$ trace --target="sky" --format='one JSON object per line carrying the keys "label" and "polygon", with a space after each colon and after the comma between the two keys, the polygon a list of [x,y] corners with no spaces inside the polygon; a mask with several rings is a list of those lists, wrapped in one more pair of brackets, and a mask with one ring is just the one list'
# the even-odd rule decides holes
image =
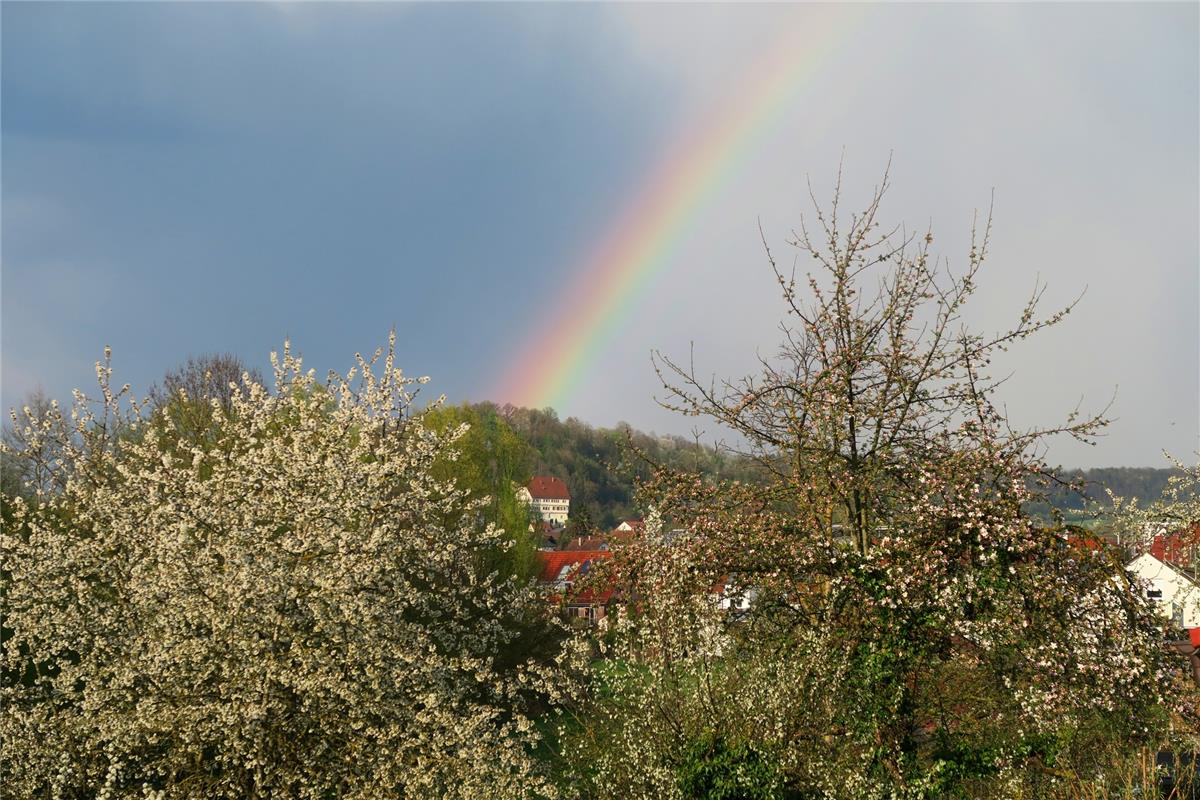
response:
{"label": "sky", "polygon": [[[0,5],[0,396],[6,409],[37,388],[65,401],[73,387],[94,388],[94,363],[111,345],[115,378],[141,392],[190,355],[230,351],[260,369],[287,338],[319,372],[347,369],[397,330],[399,364],[453,402],[525,400],[520,377],[556,336],[579,320],[600,319],[569,354],[576,379],[552,398],[560,417],[686,434],[698,424],[664,410],[650,352],[694,360],[701,375],[739,377],[776,349],[784,310],[759,235],[790,264],[789,240],[816,197],[828,199],[840,162],[847,208],[863,204],[892,160],[883,220],[935,233],[935,248],[953,269],[963,266],[973,215],[995,201],[992,247],[968,321],[983,332],[1005,328],[1040,281],[1047,311],[1083,296],[1065,323],[1013,349],[998,367],[1013,374],[999,395],[1017,426],[1054,424],[1075,408],[1108,411],[1115,420],[1096,447],[1056,442],[1047,456],[1065,466],[1164,466],[1163,449],[1192,460],[1200,444],[1200,11],[1196,4],[932,5],[451,4],[11,3]],[[621,239],[676,163],[694,164],[705,191],[680,183],[662,197],[677,221],[671,237],[647,221],[659,246],[633,286],[606,299],[579,292],[591,271],[610,269],[605,246]],[[781,52],[804,62],[768,114],[747,112]],[[697,141],[744,120],[743,131],[701,158]]]}

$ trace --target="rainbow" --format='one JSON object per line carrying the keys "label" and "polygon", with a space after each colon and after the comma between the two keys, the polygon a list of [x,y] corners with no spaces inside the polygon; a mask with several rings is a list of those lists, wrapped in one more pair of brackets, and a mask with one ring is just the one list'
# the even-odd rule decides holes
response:
{"label": "rainbow", "polygon": [[588,370],[604,347],[621,328],[650,284],[672,264],[672,257],[687,238],[701,212],[738,171],[833,50],[840,44],[857,10],[843,7],[836,15],[821,7],[807,7],[802,27],[783,37],[750,71],[727,101],[716,106],[687,131],[695,131],[668,147],[669,157],[661,162],[576,273],[577,277],[551,307],[559,309],[534,330],[490,395],[494,399],[531,407],[562,407],[588,375]]}

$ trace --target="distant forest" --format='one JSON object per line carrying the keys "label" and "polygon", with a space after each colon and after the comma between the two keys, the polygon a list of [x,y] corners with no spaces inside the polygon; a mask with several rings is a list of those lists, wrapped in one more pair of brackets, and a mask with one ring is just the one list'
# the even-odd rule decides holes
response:
{"label": "distant forest", "polygon": [[564,479],[571,494],[571,518],[586,527],[613,528],[621,519],[642,516],[634,501],[634,488],[637,478],[649,476],[649,465],[639,458],[630,458],[631,446],[653,463],[701,472],[717,480],[756,480],[756,466],[744,459],[683,437],[644,433],[624,424],[614,428],[598,428],[572,417],[562,422],[552,409],[541,410],[481,404],[474,408],[484,413],[493,409],[531,447],[532,474],[551,475]]}
{"label": "distant forest", "polygon": [[[756,466],[744,458],[680,436],[645,433],[623,423],[615,428],[597,428],[575,418],[560,420],[554,411],[482,404],[473,407],[483,413],[497,413],[530,448],[532,474],[556,475],[566,481],[572,496],[571,516],[585,525],[612,528],[624,517],[641,516],[634,504],[635,478],[647,475],[648,465],[626,457],[629,443],[655,463],[701,472],[715,479],[753,482],[759,477]],[[1031,504],[1030,513],[1047,517],[1051,505],[1070,515],[1084,510],[1089,501],[1107,503],[1106,488],[1123,497],[1135,497],[1145,501],[1159,497],[1175,470],[1166,468],[1111,467],[1086,470],[1063,470],[1059,475],[1066,481],[1083,482],[1084,495],[1059,486],[1050,491],[1048,503]]]}
{"label": "distant forest", "polygon": [[1044,516],[1051,506],[1067,513],[1083,511],[1090,503],[1108,505],[1107,489],[1119,497],[1136,498],[1144,502],[1159,498],[1166,487],[1171,476],[1183,474],[1174,468],[1109,467],[1086,470],[1061,470],[1059,476],[1065,481],[1083,485],[1082,493],[1063,486],[1055,488],[1049,492],[1048,502],[1031,505],[1030,512]]}

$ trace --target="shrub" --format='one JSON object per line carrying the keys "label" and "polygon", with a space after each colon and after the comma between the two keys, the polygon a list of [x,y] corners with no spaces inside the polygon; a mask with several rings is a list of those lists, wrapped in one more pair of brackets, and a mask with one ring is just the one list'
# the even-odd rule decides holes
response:
{"label": "shrub", "polygon": [[227,403],[213,401],[211,429],[202,437],[183,434],[165,409],[147,417],[144,407],[110,386],[111,367],[98,363],[101,399],[91,404],[79,393],[72,413],[29,414],[21,422],[31,453],[46,439],[56,439],[60,490],[10,500],[3,542],[8,639],[4,645],[4,768],[9,796],[312,797],[523,797],[545,786],[530,752],[539,739],[523,709],[538,666],[524,661],[501,672],[492,659],[510,641],[531,597],[526,588],[479,570],[477,553],[502,544],[502,532],[476,523],[475,506],[453,482],[436,479],[430,467],[446,458],[462,428],[437,431],[414,405],[418,383],[394,366],[391,346],[322,384],[287,347],[274,364],[273,392],[249,377],[232,385]]}

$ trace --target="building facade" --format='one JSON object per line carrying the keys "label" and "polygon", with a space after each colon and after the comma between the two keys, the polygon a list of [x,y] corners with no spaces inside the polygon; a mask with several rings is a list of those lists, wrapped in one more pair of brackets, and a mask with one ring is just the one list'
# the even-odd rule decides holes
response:
{"label": "building facade", "polygon": [[518,491],[518,497],[531,506],[542,519],[556,526],[565,525],[569,517],[570,503],[570,495],[565,482],[558,478],[550,476],[534,476],[527,486]]}
{"label": "building facade", "polygon": [[1146,582],[1147,597],[1154,601],[1163,617],[1172,621],[1175,626],[1183,629],[1200,628],[1200,587],[1194,579],[1183,570],[1161,560],[1152,553],[1144,553],[1127,565],[1126,570]]}

